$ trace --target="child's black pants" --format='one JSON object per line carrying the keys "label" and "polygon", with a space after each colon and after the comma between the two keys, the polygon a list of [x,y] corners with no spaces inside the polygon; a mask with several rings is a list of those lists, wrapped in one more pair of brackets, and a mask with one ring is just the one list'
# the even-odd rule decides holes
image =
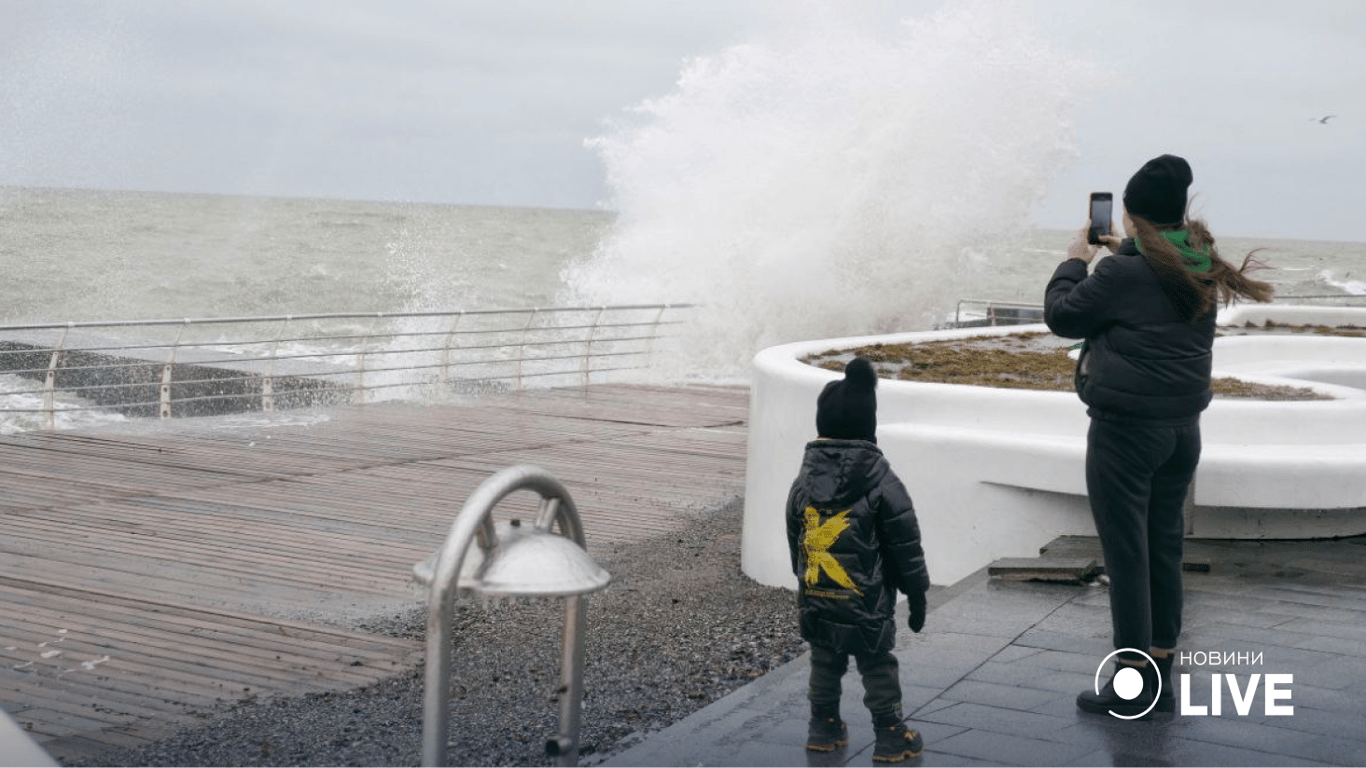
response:
{"label": "child's black pants", "polygon": [[[882,713],[899,710],[901,705],[901,690],[898,660],[889,650],[871,654],[859,654],[854,657],[864,685],[864,703],[871,712]],[[836,651],[812,644],[809,695],[814,715],[831,717],[838,713],[842,693],[841,682],[848,668],[849,654]]]}

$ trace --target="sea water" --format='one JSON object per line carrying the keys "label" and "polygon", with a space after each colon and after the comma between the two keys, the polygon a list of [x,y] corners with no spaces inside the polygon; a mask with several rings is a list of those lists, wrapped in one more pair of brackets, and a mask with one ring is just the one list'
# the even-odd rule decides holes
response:
{"label": "sea water", "polygon": [[0,252],[8,277],[0,307],[1,324],[354,312],[456,310],[549,306],[561,289],[559,272],[564,263],[590,254],[613,217],[603,212],[321,200],[0,187]]}
{"label": "sea water", "polygon": [[[819,283],[825,256],[806,247],[800,250],[811,265],[795,259],[769,278],[746,285],[747,302],[733,297],[734,283],[746,278],[753,266],[725,262],[698,264],[695,282],[716,286],[700,296],[685,295],[666,267],[649,283],[633,271],[614,281],[608,268],[617,240],[646,222],[599,210],[569,210],[0,187],[0,251],[8,276],[0,300],[0,325],[353,312],[446,311],[589,305],[565,279],[591,269],[616,303],[701,301],[692,318],[717,314],[765,325],[773,342],[877,331],[926,329],[951,317],[959,298],[1041,303],[1043,288],[1073,233],[1028,227],[981,269],[932,300],[919,300],[913,283],[931,278],[914,275],[904,283],[884,279],[877,302],[892,319],[878,318],[851,293],[830,325],[807,322],[789,328],[771,314],[774,297],[764,294],[767,285],[780,295],[805,279],[834,294],[839,290]],[[1276,285],[1280,295],[1366,294],[1366,243],[1219,237],[1224,256],[1237,262],[1251,250],[1272,268],[1257,274]],[[726,359],[748,360],[760,347],[750,342],[726,350]],[[743,374],[743,365],[692,369],[717,375]],[[916,263],[919,252],[910,244],[894,258]],[[659,231],[683,225],[660,220],[648,226]]]}

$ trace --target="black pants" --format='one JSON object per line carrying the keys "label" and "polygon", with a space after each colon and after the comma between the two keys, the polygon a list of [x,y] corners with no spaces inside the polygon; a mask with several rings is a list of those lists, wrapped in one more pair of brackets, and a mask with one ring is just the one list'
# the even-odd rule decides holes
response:
{"label": "black pants", "polygon": [[1086,473],[1089,501],[1104,554],[1106,571],[1110,581],[1110,599],[1115,648],[1175,648],[1180,634],[1183,596],[1181,567],[1184,532],[1183,505],[1200,456],[1201,441],[1198,421],[1175,426],[1113,421],[1093,417],[1088,435]]}
{"label": "black pants", "polygon": [[[854,656],[864,687],[864,704],[872,713],[883,713],[899,710],[901,706],[901,691],[898,660],[889,650],[878,653]],[[813,714],[824,713],[826,717],[838,713],[842,689],[842,679],[847,671],[849,655],[812,644],[809,693]]]}

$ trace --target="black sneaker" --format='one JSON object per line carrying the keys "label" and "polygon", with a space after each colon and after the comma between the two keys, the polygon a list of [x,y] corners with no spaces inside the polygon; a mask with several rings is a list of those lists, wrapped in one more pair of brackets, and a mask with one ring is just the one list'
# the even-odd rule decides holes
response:
{"label": "black sneaker", "polygon": [[[1076,699],[1078,708],[1091,714],[1111,714],[1126,718],[1131,718],[1154,710],[1154,694],[1157,684],[1157,671],[1146,665],[1139,667],[1116,662],[1115,673],[1099,693],[1084,690]],[[1121,690],[1132,695],[1122,696],[1116,689],[1116,680],[1121,682]]]}
{"label": "black sneaker", "polygon": [[807,750],[822,752],[830,752],[847,744],[848,740],[847,724],[837,718],[818,718],[812,717],[809,721],[808,738],[806,746]]}
{"label": "black sneaker", "polygon": [[923,739],[917,731],[907,728],[904,723],[899,722],[889,726],[875,727],[876,742],[872,759],[879,762],[895,762],[919,756],[923,750]]}

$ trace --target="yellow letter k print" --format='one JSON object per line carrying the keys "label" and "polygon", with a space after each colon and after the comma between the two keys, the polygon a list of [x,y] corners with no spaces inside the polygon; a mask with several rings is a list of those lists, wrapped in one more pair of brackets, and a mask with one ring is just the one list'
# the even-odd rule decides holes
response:
{"label": "yellow letter k print", "polygon": [[861,595],[853,581],[835,557],[829,553],[829,549],[849,526],[848,516],[851,510],[846,510],[829,518],[826,522],[822,523],[820,512],[813,507],[808,506],[805,510],[805,528],[803,542],[807,565],[804,580],[807,586],[815,587],[820,577],[820,572],[824,571],[834,582]]}

